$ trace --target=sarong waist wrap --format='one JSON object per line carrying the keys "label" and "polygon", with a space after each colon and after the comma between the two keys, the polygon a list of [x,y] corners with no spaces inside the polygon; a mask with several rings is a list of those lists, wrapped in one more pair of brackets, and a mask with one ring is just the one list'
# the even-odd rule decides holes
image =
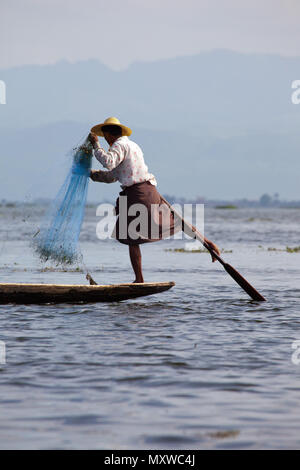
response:
{"label": "sarong waist wrap", "polygon": [[121,191],[117,200],[115,210],[118,217],[116,223],[112,236],[121,243],[129,245],[133,245],[158,241],[174,234],[182,229],[182,222],[176,218],[169,208],[163,201],[161,196],[154,185],[149,182],[141,182],[128,187]]}

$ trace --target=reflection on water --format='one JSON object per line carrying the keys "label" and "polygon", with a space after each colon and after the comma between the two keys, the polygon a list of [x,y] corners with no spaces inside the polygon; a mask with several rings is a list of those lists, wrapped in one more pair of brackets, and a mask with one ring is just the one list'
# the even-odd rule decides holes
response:
{"label": "reflection on water", "polygon": [[[223,257],[243,275],[269,300],[265,303],[252,302],[217,263],[212,264],[208,253],[183,253],[187,240],[166,241],[142,246],[145,281],[176,281],[176,286],[166,293],[119,303],[105,304],[1,306],[1,325],[0,340],[6,344],[6,364],[0,364],[0,447],[7,449],[19,448],[62,449],[135,449],[166,448],[171,449],[300,448],[300,419],[299,402],[300,366],[292,362],[292,342],[300,339],[299,299],[300,295],[300,252],[287,252],[286,247],[299,247],[300,210],[259,209],[219,210],[206,210],[206,236],[216,242],[224,251]],[[19,208],[1,208],[0,235],[0,281],[8,282],[86,283],[84,266],[75,266],[65,269],[42,265],[33,255],[28,243],[42,213],[38,207],[24,212]],[[84,261],[98,284],[127,282],[133,279],[126,247],[114,241],[99,241],[96,237],[97,220],[94,209],[88,209],[81,238],[81,245]]]}

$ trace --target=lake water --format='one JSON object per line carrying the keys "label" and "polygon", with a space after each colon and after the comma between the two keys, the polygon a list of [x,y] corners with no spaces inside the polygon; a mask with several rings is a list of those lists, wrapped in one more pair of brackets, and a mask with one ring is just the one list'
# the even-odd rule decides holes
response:
{"label": "lake water", "polygon": [[[167,251],[185,246],[188,240],[169,240],[142,246],[145,281],[175,281],[175,287],[164,293],[139,299],[109,304],[45,305],[0,305],[0,339],[6,345],[6,362],[0,365],[0,448],[5,449],[284,449],[300,448],[300,363],[292,342],[300,340],[300,252],[289,253],[284,248],[299,246],[300,209],[247,209],[227,210],[205,209],[205,234],[225,251],[222,256],[268,299],[265,303],[253,302],[228,275],[219,263],[212,264],[207,253],[186,253]],[[85,274],[76,266],[63,270],[42,265],[32,253],[29,243],[43,211],[37,207],[2,207],[0,211],[0,282],[86,283]],[[111,240],[101,241],[96,238],[96,208],[88,208],[81,237],[81,248],[86,266],[99,284],[131,282],[134,278],[130,267],[127,247]]]}

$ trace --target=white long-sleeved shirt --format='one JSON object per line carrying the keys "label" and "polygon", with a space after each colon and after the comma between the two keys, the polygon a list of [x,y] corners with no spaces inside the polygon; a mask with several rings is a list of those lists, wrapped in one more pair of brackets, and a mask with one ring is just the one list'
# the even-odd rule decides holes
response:
{"label": "white long-sleeved shirt", "polygon": [[114,142],[107,152],[100,146],[99,142],[96,143],[94,147],[94,154],[97,160],[110,171],[101,172],[103,175],[103,179],[98,179],[98,181],[104,181],[108,183],[118,181],[120,182],[122,187],[127,187],[137,183],[148,181],[155,186],[158,185],[154,176],[148,172],[148,168],[145,163],[143,153],[140,147],[126,136],[122,136]]}

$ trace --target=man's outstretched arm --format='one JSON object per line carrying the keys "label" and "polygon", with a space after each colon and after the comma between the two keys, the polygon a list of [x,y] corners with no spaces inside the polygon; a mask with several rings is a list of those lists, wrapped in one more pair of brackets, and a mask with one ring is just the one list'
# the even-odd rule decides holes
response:
{"label": "man's outstretched arm", "polygon": [[113,172],[112,171],[92,170],[90,173],[90,177],[93,181],[100,182],[108,183],[112,183],[117,181],[117,178],[112,174]]}

